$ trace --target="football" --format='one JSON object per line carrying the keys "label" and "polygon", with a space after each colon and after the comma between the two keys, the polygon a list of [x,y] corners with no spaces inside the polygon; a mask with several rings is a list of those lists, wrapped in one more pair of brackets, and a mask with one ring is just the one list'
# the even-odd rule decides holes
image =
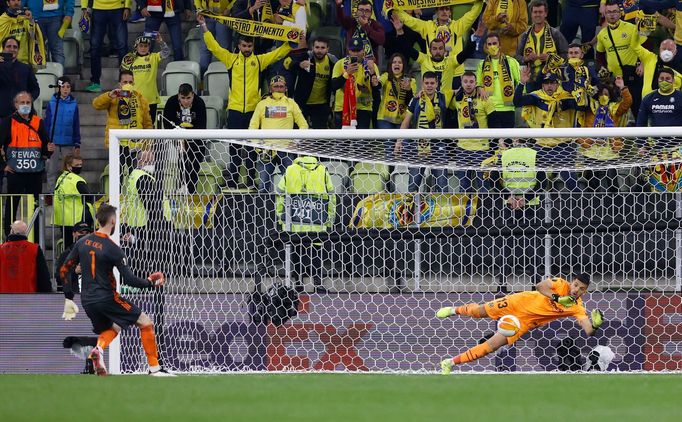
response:
{"label": "football", "polygon": [[497,331],[507,337],[511,337],[517,334],[521,327],[520,320],[516,316],[512,315],[503,315],[498,321],[497,327]]}

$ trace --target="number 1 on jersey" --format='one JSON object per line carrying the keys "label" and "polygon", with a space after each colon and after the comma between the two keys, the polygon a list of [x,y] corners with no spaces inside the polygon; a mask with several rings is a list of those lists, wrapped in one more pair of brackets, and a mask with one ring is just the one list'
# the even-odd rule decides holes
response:
{"label": "number 1 on jersey", "polygon": [[96,277],[95,273],[96,271],[96,266],[95,251],[91,250],[89,253],[91,257],[91,270],[92,278],[95,279]]}

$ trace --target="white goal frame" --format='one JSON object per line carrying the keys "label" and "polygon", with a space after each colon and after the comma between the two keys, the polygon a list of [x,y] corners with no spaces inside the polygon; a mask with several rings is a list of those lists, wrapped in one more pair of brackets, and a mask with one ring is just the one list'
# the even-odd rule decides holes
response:
{"label": "white goal frame", "polygon": [[[544,138],[555,137],[576,139],[581,138],[601,138],[622,137],[626,138],[645,137],[663,138],[681,136],[682,127],[653,127],[649,128],[629,127],[615,128],[561,128],[525,129],[521,128],[505,129],[479,129],[475,130],[449,129],[409,129],[405,130],[393,129],[319,130],[197,130],[175,129],[165,130],[113,129],[109,131],[109,203],[121,210],[121,201],[119,139],[175,140],[198,139],[228,139],[237,144],[250,145],[251,139],[285,139],[289,140],[312,139],[328,140],[397,139],[465,139],[494,138]],[[113,374],[121,374],[121,357],[120,336],[110,346],[109,358],[110,362],[109,372]],[[675,262],[675,273],[676,285],[678,289],[682,286],[682,258],[678,252]],[[677,206],[676,217],[682,219],[682,193],[676,193]],[[676,229],[676,248],[682,251],[682,229]],[[385,164],[396,164],[382,159],[371,159],[366,162]],[[111,239],[118,243],[120,231],[118,227]],[[315,153],[319,157],[340,159],[338,156]],[[553,167],[552,171],[573,169],[574,167]],[[116,271],[117,289],[121,289],[119,275]],[[271,149],[288,152],[286,148],[271,147]],[[651,165],[644,160],[640,166]],[[619,167],[634,167],[630,163]],[[612,164],[603,168],[614,168]],[[601,167],[589,167],[596,170]],[[663,161],[665,163],[678,161]]]}

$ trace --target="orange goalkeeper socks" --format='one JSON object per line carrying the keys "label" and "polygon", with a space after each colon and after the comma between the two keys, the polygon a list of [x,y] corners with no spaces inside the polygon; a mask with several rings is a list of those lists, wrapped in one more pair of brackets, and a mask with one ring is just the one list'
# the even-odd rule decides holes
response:
{"label": "orange goalkeeper socks", "polygon": [[115,339],[118,334],[118,332],[111,328],[104,331],[100,334],[98,338],[97,345],[99,347],[103,350],[107,348],[111,342]]}
{"label": "orange goalkeeper socks", "polygon": [[153,325],[152,324],[140,328],[142,345],[148,360],[149,367],[156,367],[159,365],[158,356],[158,352]]}
{"label": "orange goalkeeper socks", "polygon": [[494,351],[487,341],[481,344],[480,344],[453,358],[452,360],[454,364],[458,364],[470,362],[478,359]]}
{"label": "orange goalkeeper socks", "polygon": [[476,318],[482,318],[486,316],[485,313],[481,313],[481,304],[466,304],[455,308],[456,314],[470,316]]}

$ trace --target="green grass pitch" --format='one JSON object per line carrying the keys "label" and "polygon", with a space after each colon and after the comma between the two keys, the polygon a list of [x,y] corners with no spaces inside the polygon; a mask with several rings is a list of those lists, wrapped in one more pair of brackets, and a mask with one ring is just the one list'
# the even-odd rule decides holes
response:
{"label": "green grass pitch", "polygon": [[449,421],[640,421],[653,422],[682,420],[682,374],[644,374],[561,374],[419,375],[343,374],[231,374],[181,376],[174,378],[154,378],[146,376],[112,376],[6,375],[0,376],[0,421],[115,421],[124,422],[145,421],[268,421]]}

